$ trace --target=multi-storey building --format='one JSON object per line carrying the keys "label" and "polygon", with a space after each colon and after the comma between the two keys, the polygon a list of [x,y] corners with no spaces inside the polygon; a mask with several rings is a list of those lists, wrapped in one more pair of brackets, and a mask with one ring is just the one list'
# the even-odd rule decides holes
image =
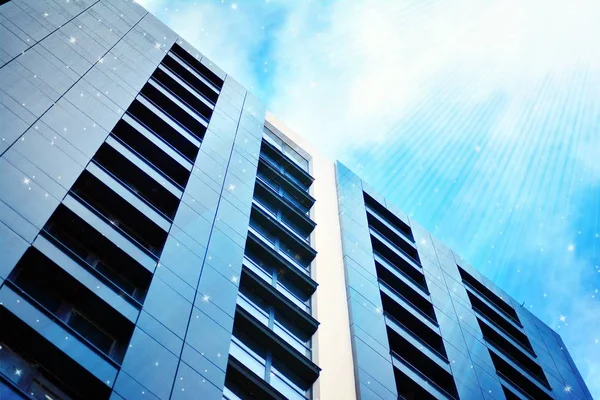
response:
{"label": "multi-storey building", "polygon": [[52,399],[446,399],[591,399],[584,383],[559,336],[407,217],[393,208],[343,165],[330,162],[269,114],[252,94],[136,3],[123,0],[12,0],[0,7],[0,398]]}

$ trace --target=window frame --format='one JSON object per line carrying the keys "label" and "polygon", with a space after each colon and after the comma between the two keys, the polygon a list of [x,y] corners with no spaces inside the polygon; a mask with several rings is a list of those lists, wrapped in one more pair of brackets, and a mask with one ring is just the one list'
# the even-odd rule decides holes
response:
{"label": "window frame", "polygon": [[[268,329],[307,358],[312,360],[312,355],[313,351],[312,346],[312,335],[305,343],[289,329],[285,325],[278,316],[282,316],[282,313],[272,304],[265,302],[266,309],[262,308],[254,302],[254,300],[241,290],[238,294],[238,305],[245,309],[245,307],[239,303],[239,299],[248,304],[253,310],[245,310]],[[266,323],[256,315],[256,313],[260,314],[260,317],[266,318]],[[280,334],[276,328],[281,329],[286,336]],[[289,341],[287,338],[289,335]]]}
{"label": "window frame", "polygon": [[[303,390],[295,384],[291,385],[292,381],[282,372],[273,367],[273,360],[276,359],[272,350],[265,348],[266,356],[264,366],[264,375],[260,376],[251,368],[246,365],[243,361],[237,358],[236,359],[261,379],[269,386],[280,392],[281,391],[271,384],[271,375],[274,370],[281,381],[285,383],[288,387],[299,395],[299,398],[308,400],[312,398],[312,387],[305,391],[301,392],[297,389]],[[252,354],[246,350],[248,347],[243,340],[232,334],[230,347],[235,346],[245,353],[249,357],[262,364],[263,363]]]}

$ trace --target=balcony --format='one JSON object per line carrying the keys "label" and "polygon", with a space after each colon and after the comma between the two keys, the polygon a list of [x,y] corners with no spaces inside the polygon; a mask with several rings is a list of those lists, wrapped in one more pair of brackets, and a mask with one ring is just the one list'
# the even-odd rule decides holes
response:
{"label": "balcony", "polygon": [[296,235],[292,234],[284,225],[270,217],[268,214],[255,206],[253,205],[250,218],[250,229],[261,236],[271,248],[275,249],[285,258],[293,264],[297,266],[307,273],[309,273],[310,265],[316,256],[316,251]]}
{"label": "balcony", "polygon": [[138,204],[134,206],[127,201],[86,169],[80,176],[71,189],[71,193],[83,204],[95,213],[100,216],[135,243],[155,256],[159,256],[167,236],[167,231],[161,222],[156,220],[141,212]]}
{"label": "balcony", "polygon": [[516,311],[508,304],[483,284],[459,266],[458,267],[460,275],[463,281],[471,291],[476,293],[494,307],[500,313],[509,319],[520,328],[522,327]]}
{"label": "balcony", "polygon": [[[270,311],[274,313],[274,324],[270,328],[299,352],[311,359],[311,353],[312,353],[310,345],[311,337],[316,331],[319,324],[310,314],[300,309],[291,301],[278,290],[258,277],[255,273],[244,267],[241,278],[240,285],[241,302],[250,303],[253,309],[258,309],[257,313],[251,312],[255,317],[269,327]],[[263,304],[266,306],[257,308],[256,304],[260,305]],[[246,311],[251,311],[246,307]]]}
{"label": "balcony", "polygon": [[193,162],[197,156],[202,139],[193,135],[176,123],[172,121],[170,117],[149,101],[142,97],[137,97],[131,104],[123,118],[127,122],[133,126],[130,119],[134,120],[145,128],[146,130],[162,140],[190,162]]}
{"label": "balcony", "polygon": [[273,277],[274,272],[277,276],[277,282],[278,286],[284,286],[287,291],[291,291],[303,304],[308,305],[311,297],[318,285],[310,276],[305,269],[300,269],[289,261],[273,248],[267,245],[265,240],[261,238],[251,230],[249,230],[245,248],[245,255]]}
{"label": "balcony", "polygon": [[60,205],[50,218],[42,231],[42,236],[81,266],[106,284],[122,297],[126,299],[139,309],[143,303],[152,278],[152,273],[135,259],[95,229],[84,220],[68,208]]}
{"label": "balcony", "polygon": [[137,130],[124,119],[121,119],[113,129],[111,136],[115,138],[130,151],[157,171],[180,189],[186,186],[191,171],[192,164],[188,162],[181,162],[161,149],[159,145]]}
{"label": "balcony", "polygon": [[[271,124],[267,122],[264,127],[263,132],[263,144],[268,144],[274,150],[286,158],[286,161],[290,161],[294,163],[294,167],[299,168],[303,171],[308,174],[309,166],[309,160],[296,150],[294,145],[283,140],[274,132],[275,128]],[[306,183],[306,187],[310,186],[310,183]],[[300,176],[301,180],[307,181]],[[300,175],[303,172],[298,171]]]}
{"label": "balcony", "polygon": [[534,357],[525,352],[518,346],[508,338],[503,333],[487,323],[484,319],[478,318],[478,322],[486,342],[500,351],[529,374],[540,383],[550,389],[550,387],[542,368],[541,368]]}
{"label": "balcony", "polygon": [[279,171],[293,181],[299,187],[307,192],[314,181],[314,179],[307,171],[302,168],[295,162],[291,160],[279,149],[272,144],[267,140],[263,140],[261,147],[261,158],[275,169]]}
{"label": "balcony", "polygon": [[137,244],[124,232],[118,229],[107,220],[93,211],[74,196],[68,194],[57,209],[65,208],[82,219],[89,225],[108,240],[118,247],[126,254],[134,259],[141,265],[150,272],[153,273],[157,265],[157,257]]}
{"label": "balcony", "polygon": [[394,367],[394,371],[399,398],[404,399],[413,399],[417,400],[426,399],[444,399],[451,400],[458,399],[458,395],[451,375],[440,369],[426,357],[410,344],[406,344],[409,346],[403,353],[398,353],[392,350],[392,363]]}
{"label": "balcony", "polygon": [[[251,361],[243,350],[239,349],[240,346],[232,341],[225,379],[224,398],[227,400],[240,400],[245,399],[260,400],[289,400],[284,395],[271,386],[264,380],[264,376],[260,376],[247,365]],[[238,351],[236,356],[236,350]]]}
{"label": "balcony", "polygon": [[300,209],[302,213],[307,213],[312,207],[315,201],[315,199],[301,187],[284,175],[270,164],[262,159],[260,158],[257,170],[257,178],[260,178],[263,183],[288,201],[294,206]]}
{"label": "balcony", "polygon": [[117,150],[106,143],[100,147],[92,160],[107,173],[116,179],[121,184],[126,187],[166,219],[172,221],[179,205],[179,199],[176,195]]}
{"label": "balcony", "polygon": [[399,361],[397,361],[394,368],[394,374],[399,400],[437,400],[447,398],[442,391],[431,385],[417,373],[406,366]]}
{"label": "balcony", "polygon": [[211,102],[181,79],[167,68],[161,65],[160,64],[153,74],[151,78],[176,97],[190,109],[207,121],[209,121],[212,115],[214,108],[214,103]]}
{"label": "balcony", "polygon": [[447,357],[442,338],[438,326],[433,324],[427,319],[423,319],[422,315],[413,312],[412,310],[405,308],[406,304],[397,303],[398,298],[388,291],[384,292],[382,291],[381,295],[384,312],[387,318],[392,320],[394,328],[400,328],[406,332],[418,342],[427,347],[427,351],[434,354],[441,361],[440,365],[448,363]]}
{"label": "balcony", "polygon": [[9,399],[32,398],[43,399],[91,399],[108,400],[111,394],[111,388],[118,371],[117,367],[94,352],[69,332],[66,328],[60,326],[47,316],[41,313],[23,297],[5,285],[0,291],[0,320],[2,324],[0,331],[0,346],[2,353],[0,360],[0,391]]}
{"label": "balcony", "polygon": [[528,378],[508,361],[501,356],[500,354],[490,349],[490,356],[498,374],[502,380],[508,382],[510,386],[522,394],[527,398],[534,399],[547,400],[554,399],[550,391],[542,385]]}
{"label": "balcony", "polygon": [[289,282],[283,275],[278,274],[276,283],[273,278],[273,268],[264,265],[260,266],[254,261],[245,255],[243,261],[243,265],[246,271],[256,278],[253,278],[256,280],[260,280],[273,287],[297,308],[309,314],[310,314],[310,296],[307,298],[294,287],[294,283]]}
{"label": "balcony", "polygon": [[257,181],[254,191],[254,203],[264,211],[270,214],[271,217],[280,221],[295,235],[304,241],[308,241],[309,238],[316,225],[306,214],[302,213],[295,207],[293,207],[274,191]]}
{"label": "balcony", "polygon": [[367,218],[369,226],[374,229],[401,250],[415,260],[419,260],[419,258],[416,247],[413,241],[402,232],[389,223],[384,219],[369,208],[367,208]]}
{"label": "balcony", "polygon": [[[232,345],[230,352],[230,357],[240,362],[252,371],[253,375],[266,380],[273,389],[285,398],[301,400],[306,399],[311,387],[319,375],[320,368],[272,331],[259,322],[256,318],[239,306],[235,315]],[[270,361],[270,366],[266,368],[266,359]]]}
{"label": "balcony", "polygon": [[[369,225],[369,230],[372,238],[374,237],[378,240],[379,244],[385,245],[388,249],[387,253],[389,254],[393,253],[394,257],[398,257],[402,258],[413,267],[418,270],[423,270],[419,259],[415,249],[415,251],[413,254],[417,255],[416,259],[413,255],[412,255],[397,245],[393,242],[386,236],[373,227]],[[382,250],[382,253],[386,252],[386,250]]]}
{"label": "balcony", "polygon": [[298,239],[308,243],[309,239],[309,235],[305,233],[303,234],[302,230],[289,221],[284,214],[280,212],[277,208],[272,207],[272,205],[263,200],[263,201],[258,200],[255,194],[255,198],[253,199],[252,206],[261,212],[265,214],[270,218],[275,221],[283,227],[292,235]]}
{"label": "balcony", "polygon": [[518,344],[522,349],[524,351],[535,357],[535,353],[528,338],[514,322],[503,314],[496,311],[494,307],[490,306],[488,302],[477,293],[472,291],[467,286],[467,294],[474,311],[487,321],[504,333]]}
{"label": "balcony", "polygon": [[160,64],[169,70],[174,74],[184,81],[198,93],[207,99],[213,104],[217,102],[219,94],[219,89],[203,76],[199,74],[196,70],[190,68],[182,58],[178,56],[172,51],[170,51]]}
{"label": "balcony", "polygon": [[148,100],[171,120],[197,139],[202,140],[206,131],[208,120],[203,116],[201,116],[179,99],[154,81],[150,80],[140,91],[140,96]]}
{"label": "balcony", "polygon": [[203,78],[206,82],[210,84],[215,92],[217,92],[222,88],[224,81],[199,60],[197,59],[175,42],[171,48],[171,53],[175,54],[176,56],[188,66],[197,74]]}
{"label": "balcony", "polygon": [[282,339],[300,353],[310,359],[312,355],[312,352],[309,343],[311,339],[303,340],[301,339],[298,334],[294,334],[291,330],[283,325],[279,321],[274,321],[271,327],[269,312],[262,309],[255,304],[255,300],[251,299],[242,293],[239,293],[236,304],[250,314],[269,329],[273,331],[278,337]]}
{"label": "balcony", "polygon": [[384,221],[387,226],[394,231],[399,233],[410,243],[414,244],[414,239],[411,228],[403,221],[367,193],[363,192],[366,209],[373,214],[378,216],[378,218]]}
{"label": "balcony", "polygon": [[66,331],[86,344],[94,351],[118,364],[122,361],[134,328],[134,323],[98,296],[90,289],[35,248],[30,248],[24,255],[10,275],[8,280],[13,288],[20,291],[26,299],[43,313],[53,319]]}
{"label": "balcony", "polygon": [[380,284],[384,284],[394,291],[407,302],[409,303],[411,307],[422,314],[436,324],[436,318],[433,306],[429,298],[429,295],[423,293],[422,289],[407,277],[396,269],[391,269],[376,261],[375,263],[377,274]]}
{"label": "balcony", "polygon": [[295,282],[295,286],[304,293],[311,294],[315,291],[318,285],[311,277],[309,272],[300,266],[292,262],[273,247],[269,245],[267,239],[263,237],[260,233],[250,228],[248,232],[248,236],[246,246],[247,249],[249,245],[264,253],[268,257],[273,260],[279,268],[281,268],[288,273],[287,277]]}
{"label": "balcony", "polygon": [[423,273],[419,266],[414,263],[411,263],[409,258],[401,256],[402,253],[394,252],[375,235],[371,235],[371,239],[374,256],[374,260],[389,270],[396,272],[409,279],[415,285],[420,288],[423,292],[429,294],[427,284]]}

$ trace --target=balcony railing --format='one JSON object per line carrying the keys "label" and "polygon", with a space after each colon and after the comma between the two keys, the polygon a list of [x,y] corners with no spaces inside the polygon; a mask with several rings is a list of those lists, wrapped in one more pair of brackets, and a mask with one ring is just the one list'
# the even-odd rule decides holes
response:
{"label": "balcony railing", "polygon": [[[310,313],[310,306],[305,302],[296,296],[283,285],[279,281],[274,287],[280,293],[290,300],[297,306],[308,313]],[[271,275],[247,256],[244,256],[244,261],[247,267],[251,269],[257,275],[266,282],[273,286],[272,274]]]}

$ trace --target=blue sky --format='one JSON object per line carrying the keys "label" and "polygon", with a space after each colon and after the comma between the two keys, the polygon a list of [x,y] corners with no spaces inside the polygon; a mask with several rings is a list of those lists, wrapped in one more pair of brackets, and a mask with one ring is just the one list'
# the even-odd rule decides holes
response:
{"label": "blue sky", "polygon": [[596,42],[600,34],[600,3],[596,0],[455,0],[451,2],[432,0],[337,0],[185,1],[139,0],[143,5],[266,102],[272,112],[330,156],[340,159],[434,234],[561,334],[595,397],[600,398],[600,138],[600,57]]}

